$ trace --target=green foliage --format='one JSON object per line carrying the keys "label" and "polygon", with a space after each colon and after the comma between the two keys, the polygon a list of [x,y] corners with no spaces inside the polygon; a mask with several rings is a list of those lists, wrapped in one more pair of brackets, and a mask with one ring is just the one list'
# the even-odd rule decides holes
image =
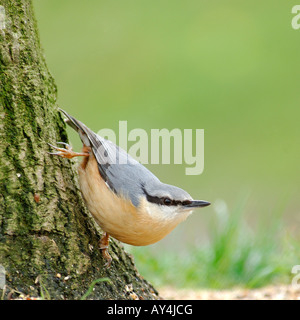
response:
{"label": "green foliage", "polygon": [[247,225],[243,214],[244,206],[240,205],[230,215],[225,211],[220,211],[216,213],[210,227],[211,240],[206,244],[199,246],[190,246],[184,253],[171,251],[167,252],[155,252],[149,247],[143,248],[127,247],[133,253],[137,265],[142,275],[152,282],[157,286],[168,285],[179,287],[196,287],[227,288],[237,286],[242,286],[250,288],[259,287],[277,281],[284,282],[288,281],[292,266],[299,263],[298,245],[282,236],[282,217],[274,214],[270,216],[271,223],[258,226],[255,230]]}

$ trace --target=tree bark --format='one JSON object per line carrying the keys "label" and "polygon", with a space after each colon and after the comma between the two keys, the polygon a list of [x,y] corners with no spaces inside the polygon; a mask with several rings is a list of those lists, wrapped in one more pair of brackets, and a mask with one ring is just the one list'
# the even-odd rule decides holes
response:
{"label": "tree bark", "polygon": [[76,167],[74,170],[74,161],[49,156],[46,152],[50,150],[46,142],[68,141],[64,121],[57,110],[56,97],[57,90],[53,79],[47,68],[40,44],[31,0],[1,0],[0,15],[0,235],[0,264],[6,269],[6,286],[0,290],[0,298],[16,298],[20,295],[56,299],[79,299],[85,294],[94,280],[107,277],[111,280],[97,283],[88,298],[97,299],[158,299],[157,293],[153,287],[139,275],[131,258],[117,241],[112,240],[110,244],[110,252],[113,258],[112,266],[106,270],[98,245],[101,233],[84,205],[78,185]]}

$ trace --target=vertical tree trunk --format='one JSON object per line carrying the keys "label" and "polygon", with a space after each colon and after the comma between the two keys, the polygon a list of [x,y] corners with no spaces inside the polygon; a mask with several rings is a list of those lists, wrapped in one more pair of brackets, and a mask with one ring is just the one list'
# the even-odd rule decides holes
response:
{"label": "vertical tree trunk", "polygon": [[41,49],[31,1],[27,0],[1,0],[0,15],[0,233],[0,264],[6,269],[6,286],[0,293],[0,297],[13,294],[16,298],[19,294],[57,299],[78,299],[83,296],[93,281],[107,276],[112,282],[100,282],[89,297],[95,299],[127,299],[139,297],[146,299],[157,299],[154,288],[138,274],[130,257],[116,241],[111,241],[110,250],[113,258],[112,267],[106,270],[98,245],[100,231],[85,208],[76,179],[77,175],[74,164],[68,160],[50,156],[45,152],[50,150],[46,142],[67,141],[65,125],[56,106],[56,87],[52,77],[47,68]]}

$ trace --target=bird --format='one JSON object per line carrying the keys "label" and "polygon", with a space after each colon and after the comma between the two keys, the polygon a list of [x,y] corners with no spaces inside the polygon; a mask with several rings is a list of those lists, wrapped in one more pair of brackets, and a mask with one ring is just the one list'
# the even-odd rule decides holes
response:
{"label": "bird", "polygon": [[69,159],[76,157],[84,157],[78,168],[80,190],[87,207],[93,217],[104,232],[99,242],[99,248],[106,262],[104,266],[109,267],[112,261],[112,256],[108,253],[110,236],[124,243],[136,246],[145,246],[158,242],[172,231],[178,224],[182,222],[191,214],[194,209],[209,206],[210,202],[202,200],[194,200],[189,193],[179,187],[163,183],[149,170],[143,165],[132,157],[124,150],[112,142],[96,134],[84,124],[63,110],[59,109],[66,117],[65,122],[78,133],[83,145],[81,152],[75,152],[70,145],[64,142],[56,142],[58,146],[48,143],[55,151],[47,153]]}

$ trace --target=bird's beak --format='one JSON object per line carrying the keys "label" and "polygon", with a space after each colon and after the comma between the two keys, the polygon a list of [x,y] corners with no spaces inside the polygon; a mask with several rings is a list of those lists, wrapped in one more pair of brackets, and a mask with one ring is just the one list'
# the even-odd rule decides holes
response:
{"label": "bird's beak", "polygon": [[189,209],[203,207],[209,206],[211,203],[206,201],[200,200],[192,200],[187,204],[183,206],[188,209],[189,207]]}

